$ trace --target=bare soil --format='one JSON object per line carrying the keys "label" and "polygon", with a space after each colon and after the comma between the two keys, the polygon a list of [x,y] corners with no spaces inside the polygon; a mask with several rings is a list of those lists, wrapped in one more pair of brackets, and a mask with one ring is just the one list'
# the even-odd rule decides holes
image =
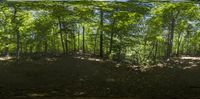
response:
{"label": "bare soil", "polygon": [[139,70],[134,68],[130,68],[130,66],[121,64],[117,64],[113,62],[100,59],[88,58],[76,56],[65,55],[60,57],[43,58],[35,59],[35,60],[27,58],[22,59],[18,65],[12,58],[7,59],[1,58],[0,69],[0,97],[8,99],[15,98],[25,99],[29,98],[44,99],[69,99],[66,97],[70,97],[70,99],[80,99],[84,98],[91,99],[107,99],[105,98],[113,99],[117,98],[124,99],[129,99],[129,97],[134,97],[135,99],[146,98],[188,98],[200,98],[200,61],[198,57],[190,59],[191,58],[173,58],[170,62],[163,64],[159,64],[145,70]]}

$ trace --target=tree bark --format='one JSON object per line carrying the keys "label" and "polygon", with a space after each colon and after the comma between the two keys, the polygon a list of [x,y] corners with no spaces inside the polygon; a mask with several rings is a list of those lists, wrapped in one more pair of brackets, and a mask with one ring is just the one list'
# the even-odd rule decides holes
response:
{"label": "tree bark", "polygon": [[62,28],[62,24],[60,18],[58,18],[59,26],[60,32],[59,30],[60,34],[61,41],[63,52],[65,52],[64,42],[63,41]]}
{"label": "tree bark", "polygon": [[78,52],[80,49],[80,32],[78,32]]}
{"label": "tree bark", "polygon": [[190,34],[189,29],[187,29],[187,33],[186,38],[187,36],[186,40],[187,40],[186,44],[187,48],[186,53],[189,54],[190,54],[189,50],[190,52],[189,45],[190,41],[190,37],[189,32]]}
{"label": "tree bark", "polygon": [[47,38],[44,43],[45,44],[44,47],[45,47],[44,50],[46,55],[47,55],[48,49],[48,45]]}
{"label": "tree bark", "polygon": [[13,18],[15,25],[15,29],[17,37],[17,43],[16,41],[17,46],[16,53],[17,63],[19,61],[20,55],[20,35],[19,31],[16,17],[18,16],[16,16],[17,12],[17,9],[14,5],[14,17],[13,15],[14,19]]}
{"label": "tree bark", "polygon": [[167,56],[167,58],[170,58],[173,54],[173,41],[174,37],[175,25],[176,19],[179,15],[180,11],[174,12],[172,11],[170,14],[171,19],[170,22],[170,27],[169,25],[170,29],[170,32],[168,42]]}
{"label": "tree bark", "polygon": [[83,38],[82,43],[83,44],[82,47],[83,53],[85,53],[85,27],[84,26],[82,27],[83,31],[83,33],[82,31],[83,35],[82,38],[83,36],[82,40]]}
{"label": "tree bark", "polygon": [[178,35],[178,43],[176,55],[179,56],[180,48],[181,41],[180,36],[181,38],[181,32],[179,32]]}
{"label": "tree bark", "polygon": [[170,32],[168,38],[168,42],[167,55],[167,59],[171,57],[173,52],[173,41],[174,35],[175,21],[175,17],[173,15],[172,13],[172,15],[171,18],[172,16],[170,23]]}
{"label": "tree bark", "polygon": [[173,44],[174,34],[175,20],[173,17],[171,23],[171,27],[170,40],[169,44],[170,48],[169,51],[169,55],[171,58],[173,51]]}
{"label": "tree bark", "polygon": [[100,13],[100,57],[103,57],[103,12],[101,8]]}
{"label": "tree bark", "polygon": [[157,63],[157,58],[158,46],[158,41],[155,41],[155,47],[154,58],[154,62]]}
{"label": "tree bark", "polygon": [[76,33],[73,33],[74,43],[74,53],[76,50]]}
{"label": "tree bark", "polygon": [[111,33],[110,42],[109,54],[113,53],[112,52],[112,50],[113,38],[114,30],[115,18],[113,21]]}
{"label": "tree bark", "polygon": [[65,50],[66,52],[64,53],[68,53],[69,48],[68,47],[68,33],[66,27],[66,25],[64,23],[63,25],[66,37],[65,40]]}
{"label": "tree bark", "polygon": [[96,46],[97,40],[97,36],[99,29],[98,30],[97,28],[96,33],[94,33],[94,56],[96,53]]}

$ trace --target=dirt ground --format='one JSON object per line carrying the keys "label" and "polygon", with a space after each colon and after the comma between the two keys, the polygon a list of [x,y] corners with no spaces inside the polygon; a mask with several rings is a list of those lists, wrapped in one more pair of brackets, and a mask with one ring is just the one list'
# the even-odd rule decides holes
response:
{"label": "dirt ground", "polygon": [[135,99],[148,98],[181,98],[200,98],[200,60],[196,59],[183,59],[173,59],[175,60],[165,64],[159,64],[155,66],[142,71],[132,67],[98,59],[89,58],[85,59],[82,57],[63,56],[58,58],[43,58],[34,60],[26,58],[22,59],[19,64],[12,62],[12,58],[8,61],[2,61],[0,64],[0,98],[13,99],[25,99],[29,98],[38,99],[69,99],[66,97],[70,97],[70,99],[83,99],[85,97],[88,99],[116,99],[114,98],[123,99],[130,99],[127,97],[134,97]]}

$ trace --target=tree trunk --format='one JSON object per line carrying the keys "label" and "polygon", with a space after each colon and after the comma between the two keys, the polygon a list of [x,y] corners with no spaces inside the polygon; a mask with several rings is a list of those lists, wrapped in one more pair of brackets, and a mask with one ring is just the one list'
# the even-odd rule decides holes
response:
{"label": "tree trunk", "polygon": [[103,12],[101,8],[100,13],[100,57],[103,57]]}
{"label": "tree trunk", "polygon": [[16,18],[17,16],[16,17],[17,11],[16,7],[14,7],[14,20],[13,18],[15,25],[15,29],[17,37],[17,43],[16,41],[17,46],[16,53],[17,63],[19,61],[20,55],[20,35],[17,22]]}
{"label": "tree trunk", "polygon": [[190,49],[189,46],[190,40],[189,29],[187,29],[187,36],[186,34],[187,38],[186,37],[187,42],[186,44],[187,48],[186,52],[189,56],[190,53]]}
{"label": "tree trunk", "polygon": [[95,34],[94,32],[94,56],[96,53],[96,47],[97,39],[97,35],[99,30],[98,28]]}
{"label": "tree trunk", "polygon": [[68,33],[66,29],[66,25],[64,23],[63,25],[66,37],[65,42],[65,48],[66,52],[64,53],[68,53],[68,48],[69,50],[68,45]]}
{"label": "tree trunk", "polygon": [[23,54],[24,52],[23,48],[23,44],[24,43],[20,42],[20,53]]}
{"label": "tree trunk", "polygon": [[180,47],[181,41],[180,36],[181,38],[181,33],[182,32],[178,33],[178,43],[176,55],[179,56]]}
{"label": "tree trunk", "polygon": [[111,33],[110,42],[109,54],[113,53],[112,52],[112,50],[113,38],[114,30],[115,18],[113,21]]}
{"label": "tree trunk", "polygon": [[172,20],[171,29],[171,34],[170,38],[171,36],[170,41],[170,58],[172,56],[173,52],[173,45],[174,33],[175,21],[174,17]]}
{"label": "tree trunk", "polygon": [[60,20],[60,18],[58,19],[60,31],[61,45],[62,43],[63,52],[65,52],[64,44],[63,40],[62,29],[62,24]]}
{"label": "tree trunk", "polygon": [[76,50],[76,33],[73,33],[74,43],[74,53]]}
{"label": "tree trunk", "polygon": [[78,32],[78,52],[80,49],[80,32]]}
{"label": "tree trunk", "polygon": [[52,43],[53,52],[56,52],[56,45],[55,47],[56,43],[54,33],[54,29],[52,27],[52,36],[53,34],[52,39],[52,41],[51,45]]}
{"label": "tree trunk", "polygon": [[168,47],[167,54],[167,58],[170,58],[172,56],[173,50],[173,43],[174,33],[175,23],[175,19],[173,16],[170,23],[170,32],[168,42]]}
{"label": "tree trunk", "polygon": [[44,50],[46,55],[47,55],[48,49],[48,45],[47,38],[44,43],[45,43],[44,48],[45,46]]}
{"label": "tree trunk", "polygon": [[9,56],[9,45],[10,44],[6,43],[5,50],[5,55],[8,56]]}
{"label": "tree trunk", "polygon": [[157,63],[157,58],[158,46],[158,41],[155,41],[155,46],[154,59],[154,63]]}
{"label": "tree trunk", "polygon": [[82,40],[83,38],[82,45],[83,43],[82,48],[84,54],[85,52],[85,27],[84,26],[82,27],[83,31],[83,33],[82,31],[83,35],[82,38],[83,36]]}
{"label": "tree trunk", "polygon": [[65,50],[66,48],[65,53],[68,53],[68,34],[66,33],[65,46]]}

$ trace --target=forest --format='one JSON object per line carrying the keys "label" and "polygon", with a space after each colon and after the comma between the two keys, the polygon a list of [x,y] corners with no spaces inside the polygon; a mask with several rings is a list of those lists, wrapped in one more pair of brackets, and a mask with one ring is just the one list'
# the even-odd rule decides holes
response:
{"label": "forest", "polygon": [[49,96],[56,97],[60,96],[71,97],[85,97],[93,99],[92,97],[128,97],[151,98],[165,97],[176,98],[188,97],[196,99],[200,97],[200,67],[200,2],[193,0],[168,0],[164,1],[126,0],[58,0],[4,0],[0,2],[0,97],[44,97]]}

